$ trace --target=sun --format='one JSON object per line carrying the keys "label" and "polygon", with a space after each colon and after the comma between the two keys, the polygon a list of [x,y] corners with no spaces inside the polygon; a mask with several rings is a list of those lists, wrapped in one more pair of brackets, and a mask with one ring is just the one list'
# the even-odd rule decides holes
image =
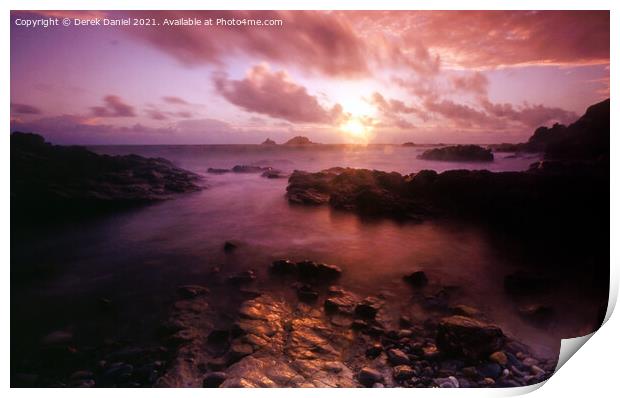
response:
{"label": "sun", "polygon": [[371,123],[364,118],[360,117],[350,117],[339,126],[339,130],[347,136],[351,140],[355,143],[367,144],[371,137],[372,127]]}
{"label": "sun", "polygon": [[342,131],[356,137],[363,138],[366,134],[366,127],[360,120],[356,119],[351,119],[346,122],[340,127]]}

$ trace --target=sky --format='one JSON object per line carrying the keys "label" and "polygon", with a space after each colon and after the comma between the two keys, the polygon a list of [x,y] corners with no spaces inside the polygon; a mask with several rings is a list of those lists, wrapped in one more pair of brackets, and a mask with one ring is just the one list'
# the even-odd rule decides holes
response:
{"label": "sky", "polygon": [[[279,143],[299,134],[321,143],[481,143],[524,142],[538,126],[574,122],[590,105],[609,97],[609,11],[146,11],[12,11],[11,20],[11,131],[40,132],[49,141],[60,144],[194,144],[259,143],[269,137]],[[154,21],[156,26],[76,26],[75,19],[119,20],[129,17]],[[218,19],[272,21],[270,26],[235,25],[203,25],[209,19],[215,24]],[[69,18],[71,26],[24,26],[25,21]],[[195,20],[203,21],[202,26],[166,25],[165,21]]]}

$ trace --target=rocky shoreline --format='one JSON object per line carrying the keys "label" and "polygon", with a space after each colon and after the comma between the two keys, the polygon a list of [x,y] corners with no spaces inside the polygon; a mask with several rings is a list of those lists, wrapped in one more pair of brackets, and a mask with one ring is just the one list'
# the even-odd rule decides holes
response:
{"label": "rocky shoreline", "polygon": [[437,387],[516,387],[538,383],[550,377],[555,370],[556,360],[536,357],[530,348],[509,336],[477,309],[461,303],[451,292],[458,287],[442,285],[418,270],[403,276],[402,283],[410,287],[410,298],[398,297],[378,286],[374,295],[362,296],[337,284],[343,271],[337,266],[308,261],[277,260],[271,264],[266,280],[261,281],[252,269],[230,274],[214,269],[209,284],[179,286],[168,317],[159,325],[159,340],[146,345],[116,341],[97,347],[79,346],[70,333],[59,331],[52,333],[41,342],[44,355],[53,355],[53,361],[62,361],[64,372],[57,371],[56,376],[31,373],[13,374],[13,384],[23,386],[89,387]]}

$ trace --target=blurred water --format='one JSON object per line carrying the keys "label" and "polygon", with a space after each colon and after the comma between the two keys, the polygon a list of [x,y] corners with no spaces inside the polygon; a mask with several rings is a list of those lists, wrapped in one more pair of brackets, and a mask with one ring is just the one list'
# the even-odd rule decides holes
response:
{"label": "blurred water", "polygon": [[[544,356],[557,355],[560,338],[579,334],[596,317],[589,303],[575,299],[570,293],[544,298],[567,315],[546,329],[537,328],[523,321],[515,312],[517,304],[503,292],[503,276],[515,269],[527,265],[506,256],[485,232],[469,226],[443,222],[427,222],[420,224],[399,223],[389,220],[363,220],[353,214],[331,210],[327,207],[290,206],[284,196],[287,179],[266,179],[257,174],[206,174],[207,167],[228,168],[241,164],[270,166],[288,172],[297,169],[315,171],[334,166],[360,167],[409,173],[422,169],[485,168],[498,171],[526,169],[537,157],[515,157],[500,153],[493,163],[458,163],[426,161],[415,158],[422,149],[391,146],[350,147],[336,146],[318,149],[248,146],[119,146],[91,148],[97,152],[109,154],[136,154],[170,159],[178,165],[206,176],[208,189],[161,203],[50,231],[42,231],[32,239],[12,243],[12,267],[41,264],[52,268],[51,276],[32,282],[12,285],[12,330],[25,330],[18,337],[12,332],[12,340],[25,345],[51,330],[72,328],[91,338],[139,336],[146,331],[164,314],[177,285],[209,280],[211,267],[220,266],[225,274],[251,267],[263,276],[270,262],[277,258],[308,259],[336,264],[344,270],[340,284],[362,294],[388,293],[401,308],[410,306],[411,291],[402,281],[403,274],[424,268],[432,282],[462,287],[456,297],[457,302],[477,306],[496,320],[509,333],[524,340]],[[103,322],[96,310],[96,300],[101,297],[109,298],[123,308],[116,317]],[[227,254],[221,249],[227,239],[236,242],[239,249]]]}

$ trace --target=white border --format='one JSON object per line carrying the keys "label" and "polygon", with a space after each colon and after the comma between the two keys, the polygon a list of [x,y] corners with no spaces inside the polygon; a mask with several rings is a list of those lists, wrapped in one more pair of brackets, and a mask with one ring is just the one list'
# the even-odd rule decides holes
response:
{"label": "white border", "polygon": [[[556,0],[494,0],[472,0],[465,2],[454,0],[414,1],[383,0],[379,2],[370,0],[347,1],[325,0],[269,0],[193,1],[189,0],[134,2],[115,0],[61,0],[47,1],[25,0],[4,0],[1,7],[5,10],[1,22],[3,37],[1,44],[3,59],[1,73],[4,91],[1,110],[5,121],[10,121],[10,93],[8,89],[10,80],[10,23],[9,10],[62,9],[70,10],[141,9],[146,10],[169,9],[212,9],[216,10],[245,9],[297,9],[301,10],[330,9],[368,10],[409,9],[415,10],[442,9],[473,9],[490,10],[495,9],[522,10],[539,9],[543,10],[564,9],[611,9],[611,91],[617,93],[618,84],[614,77],[618,59],[617,45],[620,35],[619,2],[599,0],[561,2]],[[620,333],[620,327],[616,316],[604,325],[601,331],[596,332],[586,347],[541,389],[536,394],[559,396],[581,396],[585,394],[607,396],[617,389],[616,382],[620,351],[616,340]],[[3,225],[1,243],[2,263],[2,299],[0,303],[5,322],[1,332],[2,347],[0,353],[3,359],[0,371],[4,386],[8,390],[10,383],[10,330],[8,326],[10,306],[10,279],[9,275],[10,253],[10,227],[9,170],[10,162],[8,130],[1,142],[0,150],[2,185],[0,196]],[[383,390],[357,389],[351,393],[365,397],[381,394],[396,396],[451,394],[463,396],[519,395],[538,388],[537,386],[517,389],[462,389],[449,391],[444,389],[389,389]],[[215,394],[222,397],[244,395],[256,397],[284,397],[292,392],[285,390],[211,390],[207,392],[195,389],[158,390],[142,389],[135,390],[117,389],[112,392],[116,396],[139,396],[160,397],[172,393],[185,396],[200,394]],[[618,233],[619,217],[618,210],[611,208],[611,271],[610,304],[607,315],[608,319],[618,296],[618,250],[620,243]],[[44,395],[49,397],[86,396],[106,397],[111,391],[102,389],[88,391],[71,389],[49,389],[43,390],[13,389],[9,392],[15,396]],[[617,133],[619,108],[612,100],[611,136],[612,140],[611,172],[614,177],[618,175],[619,167],[616,159],[619,155]],[[292,393],[300,397],[313,397],[318,393],[330,398],[342,393],[335,389],[319,390],[297,389]],[[611,179],[611,203],[619,203],[619,183]]]}

